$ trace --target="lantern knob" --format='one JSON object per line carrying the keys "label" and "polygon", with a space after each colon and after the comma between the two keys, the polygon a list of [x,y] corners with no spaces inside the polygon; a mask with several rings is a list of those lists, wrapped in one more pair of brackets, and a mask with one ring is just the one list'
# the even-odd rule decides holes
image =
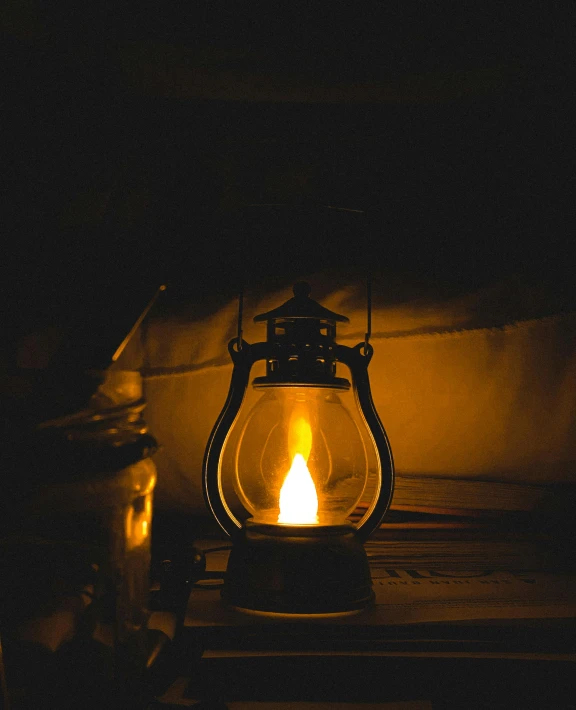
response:
{"label": "lantern knob", "polygon": [[350,321],[346,316],[338,314],[324,307],[309,297],[311,290],[310,284],[302,281],[295,284],[293,288],[294,297],[290,299],[280,306],[270,311],[258,315],[254,318],[254,322],[269,322],[284,320],[312,320],[324,323],[334,324],[338,322],[346,323]]}
{"label": "lantern knob", "polygon": [[301,281],[294,284],[293,289],[294,297],[299,299],[308,298],[311,292],[311,287],[306,281]]}

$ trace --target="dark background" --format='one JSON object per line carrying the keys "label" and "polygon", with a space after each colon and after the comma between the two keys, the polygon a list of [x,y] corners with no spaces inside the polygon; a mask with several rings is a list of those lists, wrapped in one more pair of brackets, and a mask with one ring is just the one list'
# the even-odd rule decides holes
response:
{"label": "dark background", "polygon": [[[171,311],[186,303],[201,315],[218,307],[245,282],[272,288],[314,272],[327,271],[344,280],[361,278],[369,267],[377,278],[401,283],[399,301],[424,294],[437,300],[497,282],[512,282],[544,293],[533,316],[573,309],[576,303],[571,251],[574,198],[572,83],[574,5],[525,3],[312,2],[195,0],[61,3],[31,0],[2,5],[2,66],[7,83],[2,171],[8,198],[4,226],[6,336],[2,360],[13,363],[18,340],[52,325],[69,332],[71,340],[118,340],[158,285],[167,279],[173,286],[162,307]],[[288,205],[283,207],[247,207],[254,204]],[[348,213],[328,206],[360,210]]]}

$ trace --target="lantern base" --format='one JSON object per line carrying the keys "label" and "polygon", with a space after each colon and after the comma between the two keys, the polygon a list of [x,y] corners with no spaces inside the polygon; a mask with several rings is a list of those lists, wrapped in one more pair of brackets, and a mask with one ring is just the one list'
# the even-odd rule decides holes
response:
{"label": "lantern base", "polygon": [[222,596],[223,601],[228,605],[244,611],[297,616],[348,614],[360,611],[373,603],[374,596],[367,555],[352,525],[334,526],[295,526],[258,524],[248,520],[235,539],[230,555]]}

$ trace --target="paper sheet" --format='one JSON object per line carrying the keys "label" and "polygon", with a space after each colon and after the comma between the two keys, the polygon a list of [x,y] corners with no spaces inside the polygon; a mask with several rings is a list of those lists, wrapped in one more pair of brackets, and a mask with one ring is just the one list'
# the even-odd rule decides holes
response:
{"label": "paper sheet", "polygon": [[395,570],[378,567],[372,569],[376,603],[375,609],[366,612],[373,617],[371,623],[385,624],[414,623],[482,619],[510,619],[576,617],[576,577],[537,572],[517,572],[484,570],[467,572],[462,570],[452,571],[412,569]]}

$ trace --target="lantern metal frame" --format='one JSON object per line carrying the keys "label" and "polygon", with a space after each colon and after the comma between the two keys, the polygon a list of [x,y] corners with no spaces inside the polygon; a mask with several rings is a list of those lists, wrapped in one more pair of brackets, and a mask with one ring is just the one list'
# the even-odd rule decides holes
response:
{"label": "lantern metal frame", "polygon": [[[302,282],[294,287],[294,297],[278,308],[255,317],[255,322],[268,322],[267,341],[250,344],[243,339],[241,326],[242,304],[240,299],[238,336],[229,342],[228,349],[234,365],[227,399],[208,440],[203,463],[203,491],[207,507],[223,530],[234,541],[222,596],[232,606],[255,611],[286,614],[322,614],[354,612],[368,605],[373,598],[367,560],[362,544],[380,525],[390,505],[394,483],[394,464],[389,441],[372,399],[368,370],[374,351],[370,342],[370,289],[368,303],[368,330],[365,340],[352,347],[336,344],[336,322],[348,322],[347,318],[326,309],[309,297],[310,287]],[[249,383],[251,368],[258,361],[266,361],[266,376],[254,379],[254,387],[325,387],[348,390],[350,382],[335,376],[337,362],[346,365],[350,372],[356,401],[377,455],[377,486],[371,504],[357,525],[331,526],[262,525],[238,520],[226,502],[222,484],[221,458],[228,437],[239,415]],[[322,598],[315,597],[313,590],[323,586],[322,579],[329,579],[331,590]],[[264,567],[269,579],[275,579],[270,589],[260,573]],[[283,333],[290,328],[293,337],[278,336],[277,330]]]}

